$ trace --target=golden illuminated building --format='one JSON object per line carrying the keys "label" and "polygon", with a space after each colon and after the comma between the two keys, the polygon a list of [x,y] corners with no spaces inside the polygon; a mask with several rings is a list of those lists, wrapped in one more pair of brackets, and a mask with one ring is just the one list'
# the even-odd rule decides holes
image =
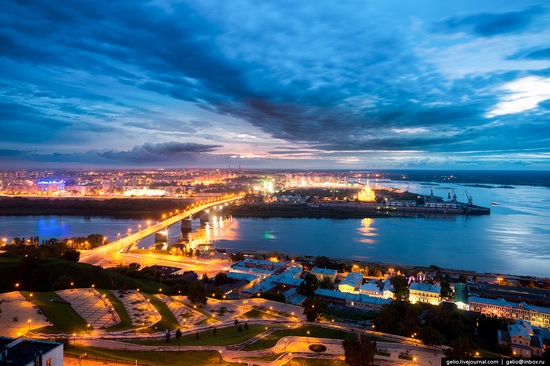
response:
{"label": "golden illuminated building", "polygon": [[376,201],[375,200],[375,194],[368,183],[367,183],[361,191],[359,192],[357,197],[359,201],[368,202]]}

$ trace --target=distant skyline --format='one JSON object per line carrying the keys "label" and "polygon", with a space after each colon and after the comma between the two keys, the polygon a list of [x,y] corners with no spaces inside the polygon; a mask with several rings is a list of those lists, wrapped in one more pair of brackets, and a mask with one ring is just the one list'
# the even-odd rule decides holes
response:
{"label": "distant skyline", "polygon": [[167,168],[222,167],[320,169],[511,169],[550,170],[550,4],[546,1],[491,1],[457,2],[391,0],[387,1],[187,1],[5,0],[0,15],[0,169],[35,168]]}

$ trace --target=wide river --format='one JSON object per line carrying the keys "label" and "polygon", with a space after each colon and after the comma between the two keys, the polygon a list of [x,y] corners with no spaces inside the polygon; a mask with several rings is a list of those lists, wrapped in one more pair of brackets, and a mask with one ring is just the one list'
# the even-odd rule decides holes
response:
{"label": "wide river", "polygon": [[[201,229],[197,220],[193,224],[195,229],[191,236],[197,240],[213,241],[217,247],[234,251],[250,249],[365,260],[379,262],[424,265],[434,264],[442,267],[492,272],[550,277],[550,188],[519,186],[512,188],[483,188],[449,184],[429,185],[413,182],[383,182],[383,186],[406,188],[413,192],[428,195],[433,188],[434,195],[446,197],[453,188],[460,201],[466,201],[465,189],[474,197],[474,204],[491,208],[491,215],[479,216],[459,216],[443,215],[437,218],[415,218],[335,219],[235,218],[222,222],[218,220]],[[0,238],[26,237],[37,234],[41,239],[81,236],[98,233],[114,241],[119,233],[123,235],[130,227],[134,232],[143,221],[94,217],[46,216],[0,216]],[[178,225],[170,229],[169,243],[182,242]],[[140,246],[147,246],[153,243],[152,237],[141,241]],[[497,202],[498,206],[491,206],[491,202]]]}

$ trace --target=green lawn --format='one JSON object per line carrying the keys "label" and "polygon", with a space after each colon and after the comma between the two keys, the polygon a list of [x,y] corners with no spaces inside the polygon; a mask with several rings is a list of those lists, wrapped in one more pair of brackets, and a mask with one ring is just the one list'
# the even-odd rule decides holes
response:
{"label": "green lawn", "polygon": [[[250,345],[247,346],[242,350],[247,351],[258,350],[270,348],[275,346],[279,339],[289,336],[297,336],[340,339],[351,338],[355,337],[354,333],[345,332],[340,330],[331,329],[315,326],[305,326],[294,329],[284,329],[277,331],[258,341]],[[308,330],[311,334],[307,334]]]}
{"label": "green lawn", "polygon": [[97,289],[97,291],[106,297],[111,303],[118,314],[121,322],[105,329],[108,331],[117,331],[133,329],[136,327],[132,325],[131,320],[122,302],[118,299],[114,293],[108,290]]}
{"label": "green lawn", "polygon": [[219,323],[221,323],[221,321],[213,317],[210,316],[205,319],[202,320],[195,325],[215,325]]}
{"label": "green lawn", "polygon": [[151,305],[158,311],[162,318],[159,322],[150,327],[153,329],[163,331],[166,330],[174,330],[180,328],[178,321],[168,307],[163,301],[152,295],[141,293],[145,298],[150,300]]}
{"label": "green lawn", "polygon": [[[238,326],[233,326],[222,328],[218,328],[215,336],[212,329],[199,332],[199,339],[196,339],[196,334],[192,334],[184,336],[180,339],[179,345],[184,346],[207,346],[221,346],[237,344],[241,343],[265,331],[265,326],[259,325],[249,325],[249,329],[247,330],[243,328],[243,332],[238,332]],[[164,339],[160,340],[145,340],[133,341],[130,343],[152,346],[178,346],[175,340],[175,333],[171,332],[172,337],[169,344],[166,343]]]}
{"label": "green lawn", "polygon": [[[46,318],[61,332],[66,334],[83,332],[87,330],[87,323],[73,308],[54,292],[33,292],[32,302],[41,310]],[[50,327],[43,327],[46,332],[52,333],[55,331]],[[21,294],[26,297],[29,297],[30,292],[23,292],[22,290]],[[40,332],[40,329],[35,329],[35,331]]]}
{"label": "green lawn", "polygon": [[260,310],[254,309],[238,316],[237,318],[242,319],[247,319],[251,318],[260,319],[271,319],[278,318],[278,317]]}
{"label": "green lawn", "polygon": [[65,356],[77,357],[82,353],[87,353],[89,359],[97,359],[115,362],[127,362],[132,365],[135,363],[163,366],[182,365],[204,366],[217,365],[238,365],[235,363],[229,363],[224,361],[220,361],[220,354],[215,351],[184,351],[162,352],[140,351],[114,350],[69,345],[65,347]]}

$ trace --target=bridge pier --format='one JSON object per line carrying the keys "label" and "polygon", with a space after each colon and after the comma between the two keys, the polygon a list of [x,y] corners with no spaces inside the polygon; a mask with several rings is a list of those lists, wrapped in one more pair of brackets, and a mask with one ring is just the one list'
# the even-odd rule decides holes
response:
{"label": "bridge pier", "polygon": [[200,223],[202,227],[205,223],[206,223],[210,221],[209,218],[210,220],[209,214],[207,212],[203,212],[200,216]]}
{"label": "bridge pier", "polygon": [[188,218],[184,218],[181,222],[181,230],[182,234],[192,231],[192,217],[186,217]]}

